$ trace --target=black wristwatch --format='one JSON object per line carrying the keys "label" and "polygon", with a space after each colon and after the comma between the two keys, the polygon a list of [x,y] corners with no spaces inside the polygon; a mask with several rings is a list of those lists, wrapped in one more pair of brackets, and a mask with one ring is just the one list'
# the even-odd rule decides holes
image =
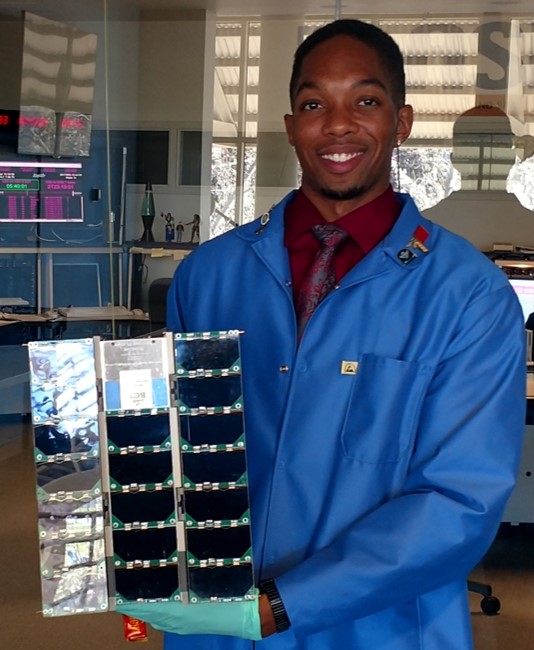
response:
{"label": "black wristwatch", "polygon": [[283,603],[275,583],[273,579],[267,579],[260,582],[259,587],[260,593],[266,595],[268,599],[274,616],[277,633],[287,630],[291,624]]}

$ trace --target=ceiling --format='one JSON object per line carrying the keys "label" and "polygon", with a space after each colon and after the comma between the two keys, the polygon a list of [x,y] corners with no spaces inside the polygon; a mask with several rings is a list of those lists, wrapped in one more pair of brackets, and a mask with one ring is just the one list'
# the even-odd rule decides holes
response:
{"label": "ceiling", "polygon": [[397,0],[375,0],[371,3],[360,0],[290,0],[219,0],[124,0],[128,3],[150,8],[211,9],[219,16],[286,15],[300,15],[305,14],[326,15],[331,14],[334,18],[337,12],[349,15],[414,14],[475,14],[495,12],[531,15],[534,11],[532,0],[446,0],[430,2],[426,0],[405,0],[401,3]]}
{"label": "ceiling", "polygon": [[444,0],[432,2],[428,0],[374,0],[368,3],[361,0],[152,0],[86,0],[82,2],[73,2],[73,0],[0,0],[0,14],[7,15],[20,14],[21,9],[40,14],[46,7],[47,17],[54,19],[97,19],[103,16],[103,8],[106,3],[109,17],[120,14],[124,9],[135,12],[139,10],[174,11],[209,9],[219,16],[284,16],[315,15],[336,17],[337,14],[355,16],[405,15],[479,15],[485,13],[501,13],[505,15],[519,15],[528,16],[534,14],[534,6],[532,0]]}

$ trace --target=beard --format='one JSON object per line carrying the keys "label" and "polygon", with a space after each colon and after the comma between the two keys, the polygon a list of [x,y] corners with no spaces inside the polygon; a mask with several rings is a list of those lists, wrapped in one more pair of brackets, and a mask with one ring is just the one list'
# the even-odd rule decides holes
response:
{"label": "beard", "polygon": [[352,200],[361,197],[366,191],[366,187],[357,186],[356,187],[352,187],[342,190],[336,190],[328,188],[320,188],[319,190],[323,197],[332,200],[339,201],[343,201]]}

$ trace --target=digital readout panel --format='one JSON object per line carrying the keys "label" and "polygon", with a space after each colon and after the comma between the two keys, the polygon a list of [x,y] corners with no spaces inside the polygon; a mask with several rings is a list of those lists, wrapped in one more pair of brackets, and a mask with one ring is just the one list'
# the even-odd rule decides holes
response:
{"label": "digital readout panel", "polygon": [[245,448],[244,411],[242,395],[239,331],[166,335],[162,337],[117,341],[83,340],[29,344],[32,385],[32,416],[34,429],[44,614],[48,616],[104,611],[126,601],[176,600],[194,602],[255,598]]}
{"label": "digital readout panel", "polygon": [[0,222],[81,222],[84,218],[82,164],[74,162],[46,162],[0,161]]}

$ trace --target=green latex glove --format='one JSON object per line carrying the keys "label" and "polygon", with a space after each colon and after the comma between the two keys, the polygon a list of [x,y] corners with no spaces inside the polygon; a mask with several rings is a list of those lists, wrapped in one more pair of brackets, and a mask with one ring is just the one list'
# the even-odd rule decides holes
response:
{"label": "green latex glove", "polygon": [[183,604],[179,602],[129,603],[117,606],[115,611],[146,622],[156,629],[181,635],[200,634],[211,634],[232,636],[250,640],[261,640],[261,625],[257,600],[247,600],[235,602]]}

